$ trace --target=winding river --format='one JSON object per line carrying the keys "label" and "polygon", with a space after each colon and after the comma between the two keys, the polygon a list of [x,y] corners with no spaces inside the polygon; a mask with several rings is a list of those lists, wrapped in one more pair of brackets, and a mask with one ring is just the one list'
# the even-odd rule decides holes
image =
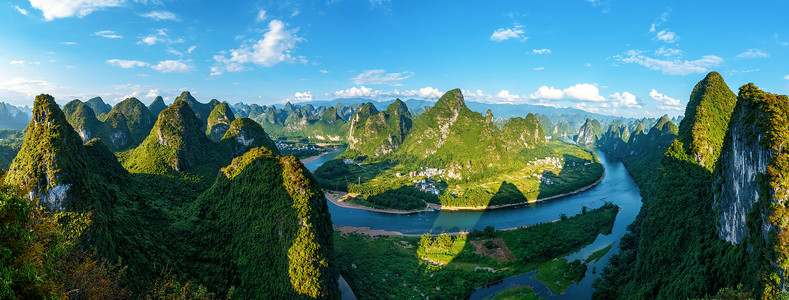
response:
{"label": "winding river", "polygon": [[[633,222],[642,204],[638,187],[622,163],[618,159],[599,150],[595,150],[606,171],[605,178],[595,187],[580,193],[540,203],[486,211],[435,211],[401,215],[383,213],[340,207],[328,201],[328,203],[334,226],[352,226],[401,232],[405,234],[414,234],[468,231],[475,229],[483,230],[487,225],[500,229],[529,225],[554,220],[561,214],[573,215],[581,212],[582,207],[596,208],[608,201],[618,205],[621,209],[615,221],[611,234],[598,236],[593,243],[566,257],[570,261],[577,259],[582,259],[614,242],[614,247],[599,261],[589,264],[586,275],[580,282],[572,285],[564,294],[558,295],[533,278],[533,272],[507,278],[497,284],[477,289],[470,295],[470,299],[480,299],[489,298],[505,290],[519,286],[530,286],[542,297],[548,299],[589,299],[593,291],[591,284],[607,263],[611,255],[619,252],[618,244],[621,237],[625,234],[627,225]],[[343,149],[339,149],[304,165],[311,171],[340,154]]]}

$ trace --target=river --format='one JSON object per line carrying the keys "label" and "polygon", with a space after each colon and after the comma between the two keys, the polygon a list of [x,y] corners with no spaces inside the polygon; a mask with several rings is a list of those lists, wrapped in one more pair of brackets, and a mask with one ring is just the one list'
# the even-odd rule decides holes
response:
{"label": "river", "polygon": [[[487,225],[499,229],[515,227],[554,220],[561,214],[573,215],[581,212],[583,206],[596,209],[607,201],[618,205],[621,209],[617,216],[611,234],[598,236],[593,243],[566,257],[570,261],[577,259],[582,259],[614,242],[614,247],[598,262],[589,264],[586,275],[581,281],[572,285],[563,295],[557,295],[538,281],[531,278],[533,272],[504,279],[501,283],[487,287],[479,288],[470,295],[470,299],[482,299],[491,297],[509,288],[525,285],[532,286],[540,296],[547,299],[589,299],[593,291],[591,284],[607,263],[610,256],[619,252],[618,244],[628,225],[633,222],[641,207],[641,198],[638,187],[622,163],[618,159],[599,150],[595,150],[605,169],[605,178],[595,187],[580,193],[540,203],[486,211],[436,211],[402,215],[381,213],[341,207],[328,202],[333,224],[337,226],[347,226],[368,227],[411,234],[469,231],[475,229],[483,230]],[[325,162],[332,159],[341,153],[343,149],[339,149],[305,165],[312,172]]]}

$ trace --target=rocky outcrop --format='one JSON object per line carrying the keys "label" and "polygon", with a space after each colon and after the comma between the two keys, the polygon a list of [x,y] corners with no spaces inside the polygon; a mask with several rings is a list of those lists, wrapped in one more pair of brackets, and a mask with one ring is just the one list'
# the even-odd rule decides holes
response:
{"label": "rocky outcrop", "polygon": [[206,134],[210,139],[214,141],[218,141],[224,136],[226,131],[230,128],[230,123],[236,119],[228,104],[224,103],[219,103],[221,104],[215,106],[208,118],[208,122],[207,127]]}
{"label": "rocky outcrop", "polygon": [[602,129],[599,121],[595,120],[586,119],[585,123],[581,127],[578,132],[576,139],[576,143],[582,145],[593,145],[599,138],[602,132]]}
{"label": "rocky outcrop", "polygon": [[261,147],[266,148],[274,154],[279,155],[281,154],[274,143],[270,138],[265,131],[259,124],[248,118],[239,118],[232,122],[222,138],[221,142],[229,147],[234,157],[240,155],[251,149]]}
{"label": "rocky outcrop", "polygon": [[27,191],[29,200],[38,199],[40,203],[61,211],[70,207],[73,200],[73,190],[81,191],[86,181],[86,164],[85,153],[80,136],[76,133],[57,104],[52,96],[43,94],[36,97],[33,110],[33,117],[29,124],[21,150],[12,163],[5,177],[5,183],[20,187]]}

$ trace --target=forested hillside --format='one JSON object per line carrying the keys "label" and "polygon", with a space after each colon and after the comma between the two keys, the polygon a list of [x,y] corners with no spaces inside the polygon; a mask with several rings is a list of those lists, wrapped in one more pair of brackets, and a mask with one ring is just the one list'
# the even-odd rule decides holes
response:
{"label": "forested hillside", "polygon": [[[601,299],[624,298],[696,298],[734,291],[739,294],[765,298],[779,297],[781,284],[786,281],[783,260],[785,241],[779,237],[784,233],[782,206],[775,206],[782,198],[783,153],[779,146],[784,138],[787,98],[763,92],[751,84],[741,87],[738,96],[734,95],[718,73],[712,72],[696,85],[690,98],[685,117],[676,131],[670,122],[662,119],[645,135],[635,131],[627,145],[633,148],[631,158],[624,155],[623,161],[641,187],[644,204],[637,218],[620,242],[620,254],[613,257],[600,278],[595,283],[595,297]],[[672,134],[651,138],[654,132],[678,132],[657,165],[655,155],[663,151]]]}
{"label": "forested hillside", "polygon": [[[219,143],[209,140],[202,125],[187,101],[180,99],[162,111],[145,141],[138,147],[120,154],[124,164],[97,138],[84,143],[50,95],[36,97],[33,119],[30,123],[21,149],[3,178],[2,199],[4,228],[32,228],[31,236],[3,230],[0,234],[5,242],[0,247],[12,257],[4,256],[1,296],[14,295],[25,298],[76,297],[101,298],[150,297],[203,298],[220,297],[251,298],[335,298],[339,293],[336,285],[338,273],[334,261],[331,221],[323,194],[309,172],[294,157],[281,157],[261,126],[246,118],[235,119]],[[67,243],[52,249],[54,244],[38,242],[33,236],[50,236],[60,244],[65,233]],[[66,290],[83,281],[96,284],[92,279],[107,283],[91,289]],[[31,217],[49,221],[51,228],[29,227]],[[35,200],[54,211],[42,211],[27,200]],[[24,254],[35,262],[16,259]],[[19,190],[29,199],[20,200]],[[72,278],[68,285],[62,285],[67,278]],[[86,105],[78,110],[91,111]]]}

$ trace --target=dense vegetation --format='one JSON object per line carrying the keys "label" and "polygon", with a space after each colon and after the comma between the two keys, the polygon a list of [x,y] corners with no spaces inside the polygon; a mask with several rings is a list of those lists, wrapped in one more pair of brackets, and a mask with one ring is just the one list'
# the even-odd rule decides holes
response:
{"label": "dense vegetation", "polygon": [[[461,299],[476,288],[503,278],[539,269],[537,278],[560,294],[572,283],[578,279],[587,266],[579,261],[570,263],[563,259],[553,259],[573,252],[594,241],[598,234],[609,234],[619,208],[611,204],[607,204],[601,208],[570,217],[562,221],[544,223],[514,230],[500,231],[488,230],[487,234],[473,233],[466,236],[451,236],[444,234],[433,237],[426,235],[419,237],[369,237],[358,234],[345,234],[335,233],[335,245],[341,274],[348,282],[359,299],[378,299],[385,295],[390,299],[421,298]],[[508,249],[505,255],[495,254],[498,247]],[[548,249],[541,252],[534,252],[534,249]]]}
{"label": "dense vegetation", "polygon": [[[34,117],[25,135],[25,142],[2,181],[27,191],[44,205],[39,207],[26,200],[0,198],[1,247],[14,247],[2,252],[1,276],[14,295],[25,298],[72,296],[76,297],[117,298],[211,298],[221,296],[244,298],[260,295],[290,298],[334,297],[338,295],[329,214],[323,195],[309,172],[294,157],[281,157],[259,124],[245,118],[235,120],[219,143],[209,141],[189,105],[179,100],[160,114],[156,126],[142,145],[119,155],[136,173],[129,173],[99,138],[84,143],[50,95],[39,95],[34,106]],[[63,228],[47,229],[41,233],[19,230],[14,228],[36,228],[42,223],[25,221],[31,210],[35,220],[47,220],[52,213]],[[97,284],[97,290],[68,289],[70,284]],[[106,293],[105,286],[111,286],[123,295]],[[248,153],[230,162],[236,151]],[[220,254],[216,247],[233,247]],[[201,159],[208,159],[206,164],[196,165]],[[58,230],[62,230],[69,238],[62,238]],[[228,166],[220,172],[221,162]],[[71,281],[69,276],[82,276]]]}
{"label": "dense vegetation", "polygon": [[[784,138],[787,98],[762,92],[751,84],[741,87],[739,96],[735,97],[717,73],[713,72],[696,85],[676,138],[666,147],[666,140],[649,138],[658,127],[663,126],[662,132],[674,131],[672,124],[660,119],[647,136],[637,131],[631,137],[632,148],[637,149],[640,157],[625,158],[624,162],[641,188],[644,204],[638,216],[620,243],[620,254],[612,257],[601,278],[595,281],[595,298],[605,299],[622,298],[687,298],[711,296],[734,296],[759,295],[765,298],[779,297],[780,270],[784,270],[781,255],[785,253],[779,231],[762,232],[763,222],[776,222],[773,228],[779,228],[783,213],[780,206],[771,205],[770,199],[776,195],[775,188],[783,185],[780,178],[785,166],[780,154],[773,158],[765,175],[759,175],[760,194],[765,195],[746,216],[750,233],[742,243],[732,245],[719,237],[718,218],[721,210],[713,209],[714,197],[722,188],[715,184],[724,169],[733,167],[721,164],[718,158],[740,150],[731,148],[734,139],[745,145],[760,140],[763,147],[774,147],[781,144]],[[753,131],[733,133],[733,124],[738,124]],[[662,151],[660,163],[649,162]],[[736,112],[737,118],[732,117],[732,112]]]}

